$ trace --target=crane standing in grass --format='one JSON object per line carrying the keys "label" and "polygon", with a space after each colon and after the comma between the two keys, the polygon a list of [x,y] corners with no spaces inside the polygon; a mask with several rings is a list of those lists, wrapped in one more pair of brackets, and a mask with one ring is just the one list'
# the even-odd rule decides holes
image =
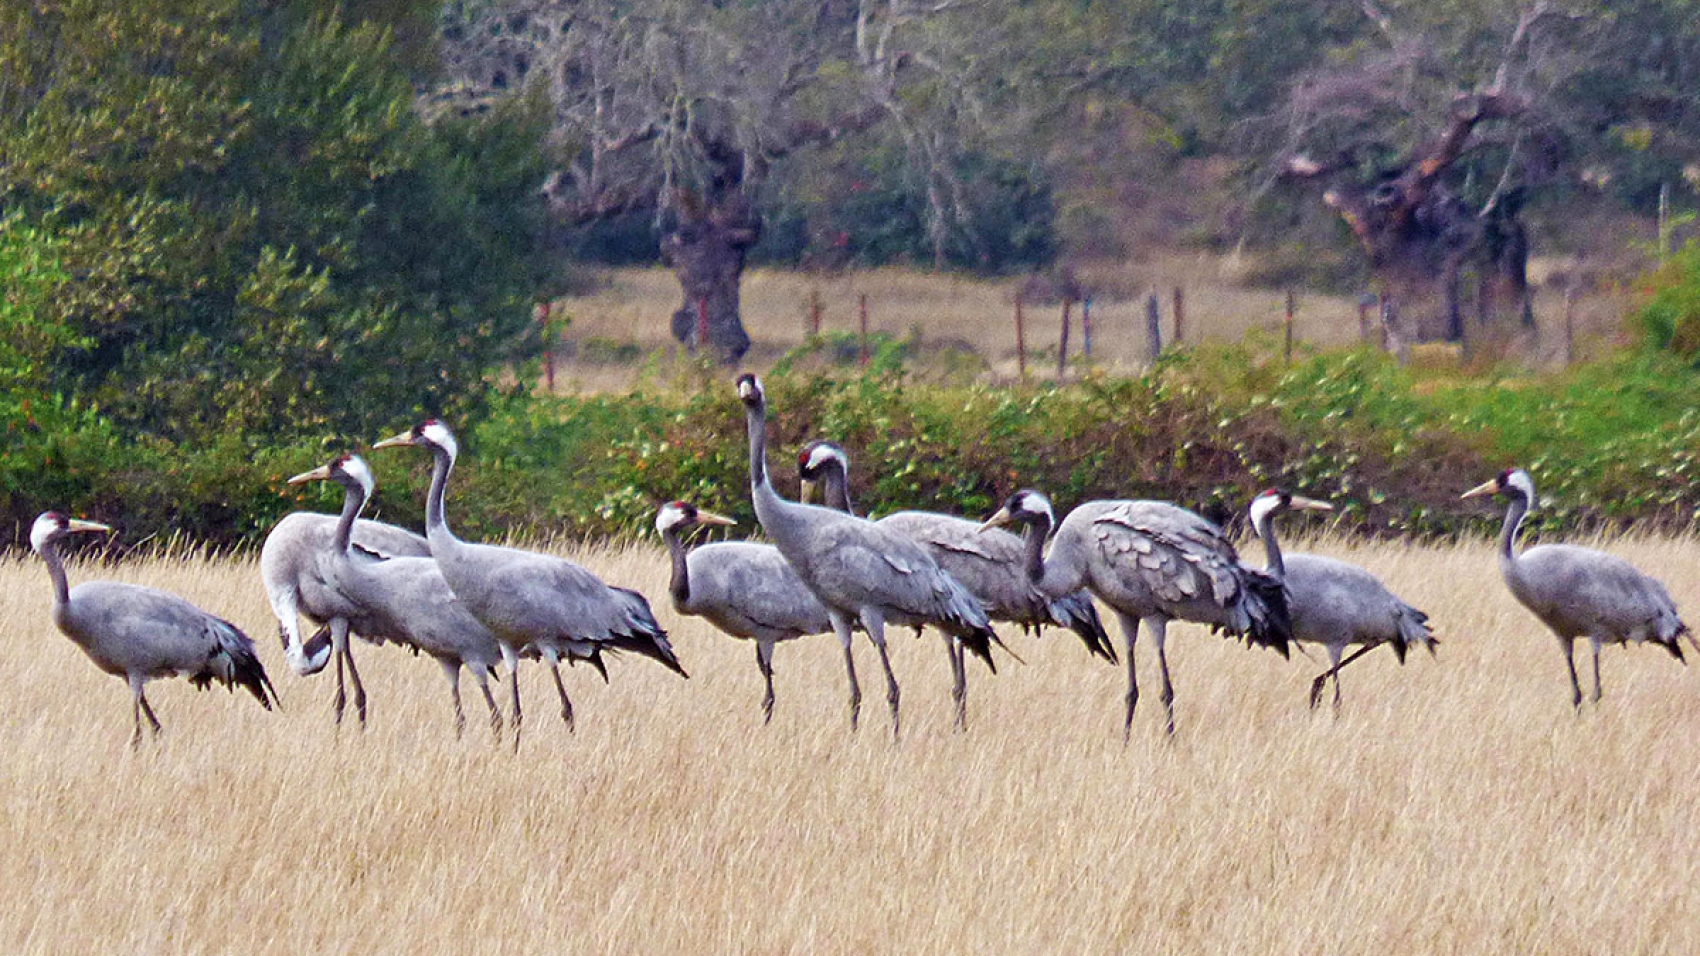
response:
{"label": "crane standing in grass", "polygon": [[[290,667],[300,676],[309,676],[323,669],[331,658],[330,622],[342,617],[349,628],[364,636],[383,637],[375,632],[375,623],[361,616],[360,609],[328,584],[322,564],[329,559],[329,548],[339,520],[338,516],[296,511],[281,518],[264,539],[260,557],[260,573]],[[356,547],[387,556],[430,556],[428,543],[418,535],[381,522],[362,519],[354,525],[353,540]],[[298,618],[302,614],[322,625],[317,633],[303,642]],[[363,695],[356,684],[357,709],[364,715]],[[336,714],[340,723],[341,707]]]}
{"label": "crane standing in grass", "polygon": [[884,632],[885,623],[911,626],[931,624],[945,631],[952,643],[953,694],[958,729],[966,723],[966,670],[962,649],[974,652],[995,672],[990,647],[996,636],[981,604],[969,591],[943,571],[920,545],[874,523],[830,509],[787,501],[774,490],[766,466],[766,395],[758,378],[747,373],[736,380],[737,393],[746,407],[751,489],[756,513],[762,527],[799,576],[826,608],[844,651],[850,686],[851,727],[856,727],[861,698],[851,651],[852,622],[859,620],[877,649],[886,675],[894,735],[900,728],[900,690],[889,661]]}
{"label": "crane standing in grass", "polygon": [[[1168,503],[1152,501],[1092,501],[1077,506],[1057,527],[1049,500],[1035,490],[1017,491],[983,526],[989,528],[1011,523],[1023,526],[1028,578],[1046,595],[1059,596],[1085,587],[1117,612],[1124,634],[1128,684],[1123,735],[1128,736],[1139,695],[1134,650],[1141,623],[1150,630],[1156,650],[1168,733],[1174,733],[1173,692],[1166,656],[1166,627],[1174,619],[1193,621],[1248,638],[1249,643],[1270,647],[1285,655],[1293,631],[1283,586],[1274,577],[1244,566],[1219,527],[1191,512]],[[1057,531],[1047,555],[1044,542],[1055,525]]]}
{"label": "crane standing in grass", "polygon": [[1563,652],[1573,693],[1573,707],[1579,709],[1583,698],[1573,658],[1574,640],[1586,637],[1592,645],[1594,685],[1592,699],[1596,704],[1601,700],[1600,651],[1604,643],[1655,642],[1680,661],[1684,658],[1678,639],[1684,636],[1700,650],[1663,585],[1621,559],[1597,550],[1566,544],[1539,545],[1518,554],[1514,545],[1522,522],[1537,502],[1534,482],[1523,469],[1510,469],[1462,494],[1462,498],[1499,494],[1510,500],[1500,538],[1499,567],[1512,595],[1554,632]]}
{"label": "crane standing in grass", "polygon": [[[349,597],[390,641],[430,655],[441,666],[451,690],[457,738],[463,731],[464,721],[458,673],[464,664],[487,701],[492,729],[499,735],[503,720],[487,681],[502,653],[492,634],[454,596],[432,557],[385,557],[353,548],[351,540],[355,519],[373,492],[374,484],[369,466],[360,457],[346,454],[317,469],[289,478],[290,485],[319,480],[334,481],[344,489],[344,505],[340,519],[326,548],[330,558],[325,567],[332,587]],[[344,621],[336,645],[353,674],[353,660],[347,644],[347,626]],[[343,664],[339,658],[338,673],[340,679]]]}
{"label": "crane standing in grass", "polygon": [[[1265,572],[1285,582],[1294,641],[1325,646],[1332,666],[1314,680],[1310,693],[1310,707],[1315,708],[1330,677],[1334,683],[1333,707],[1337,713],[1341,703],[1339,670],[1383,643],[1389,646],[1402,664],[1410,647],[1423,645],[1433,654],[1437,644],[1426,622],[1428,616],[1396,597],[1376,578],[1363,568],[1327,557],[1299,553],[1283,555],[1272,522],[1276,515],[1294,510],[1332,511],[1329,504],[1271,488],[1254,497],[1249,509],[1252,527],[1263,543],[1267,558]],[[1349,645],[1360,645],[1349,657],[1341,658]]]}
{"label": "crane standing in grass", "polygon": [[[938,564],[982,602],[991,620],[1014,623],[1036,635],[1043,624],[1072,629],[1093,655],[1115,664],[1116,655],[1089,593],[1083,589],[1053,599],[1044,595],[1026,578],[1023,560],[1024,547],[1020,538],[999,529],[981,530],[979,522],[944,514],[919,511],[899,511],[874,522],[914,540],[926,548]],[[809,503],[818,487],[825,505],[854,515],[848,484],[849,457],[842,447],[830,441],[817,440],[806,445],[798,455],[802,503]]]}
{"label": "crane standing in grass", "polygon": [[537,651],[549,668],[561,702],[563,720],[571,728],[574,715],[557,667],[562,659],[588,661],[606,676],[602,653],[627,651],[651,657],[681,676],[687,676],[643,595],[627,589],[610,587],[582,566],[555,556],[505,547],[460,541],[450,530],[445,514],[446,485],[459,451],[453,432],[442,422],[431,418],[408,431],[377,443],[374,448],[418,446],[431,452],[434,468],[427,500],[427,540],[443,576],[460,602],[495,635],[510,673],[512,701],[510,722],[517,751],[522,721],[517,672],[520,653],[529,646]]}
{"label": "crane standing in grass", "polygon": [[134,726],[131,747],[140,745],[143,715],[157,738],[162,728],[145,695],[145,682],[155,678],[182,675],[203,690],[215,679],[231,688],[240,683],[269,711],[277,696],[256,654],[252,641],[232,624],[202,610],[177,595],[151,588],[122,582],[90,581],[69,589],[58,542],[74,533],[111,531],[108,526],[49,512],[40,515],[32,526],[30,544],[46,563],[53,587],[52,616],[55,624],[104,672],[125,678],[131,691]]}
{"label": "crane standing in grass", "polygon": [[758,666],[766,684],[762,707],[765,722],[771,722],[774,700],[772,661],[776,643],[831,631],[832,624],[827,610],[811,593],[775,546],[751,542],[733,541],[712,543],[688,549],[680,534],[698,526],[736,524],[732,519],[701,509],[686,501],[673,501],[659,508],[655,524],[669,551],[671,563],[670,596],[677,612],[702,617],[719,629],[735,637],[755,641]]}

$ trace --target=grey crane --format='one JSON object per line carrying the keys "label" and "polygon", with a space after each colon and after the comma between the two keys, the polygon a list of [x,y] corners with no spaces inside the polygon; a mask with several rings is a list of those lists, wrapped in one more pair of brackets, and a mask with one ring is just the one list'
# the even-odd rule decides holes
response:
{"label": "grey crane", "polygon": [[671,562],[670,596],[677,612],[701,617],[731,636],[756,642],[758,666],[766,684],[761,706],[765,722],[771,722],[774,700],[772,661],[776,643],[804,636],[831,632],[832,624],[827,610],[800,579],[776,546],[742,541],[716,542],[688,549],[680,535],[701,525],[734,525],[734,520],[700,508],[687,501],[672,501],[658,509],[655,525],[669,550]]}
{"label": "grey crane", "polygon": [[1524,470],[1512,468],[1462,494],[1462,498],[1499,494],[1509,501],[1500,539],[1499,567],[1511,594],[1547,626],[1559,640],[1572,686],[1574,708],[1581,708],[1582,694],[1573,658],[1574,640],[1586,637],[1592,644],[1594,672],[1593,702],[1601,700],[1600,651],[1604,643],[1655,642],[1679,660],[1684,659],[1678,638],[1686,635],[1692,645],[1695,640],[1663,585],[1619,558],[1597,550],[1564,544],[1539,545],[1517,554],[1515,543],[1521,523],[1538,502],[1533,481]]}
{"label": "grey crane", "polygon": [[[350,599],[387,639],[428,655],[438,662],[450,686],[457,738],[462,734],[465,722],[460,693],[459,672],[463,665],[471,674],[488,705],[492,729],[499,735],[503,720],[487,681],[502,653],[492,634],[456,598],[432,557],[403,556],[387,557],[352,547],[353,522],[373,493],[374,483],[369,466],[359,456],[343,455],[323,466],[288,479],[291,485],[320,480],[334,481],[345,489],[342,515],[326,548],[331,553],[327,568],[330,586]],[[353,673],[353,664],[344,623],[337,645]],[[339,679],[343,663],[338,659]]]}
{"label": "grey crane", "polygon": [[[1141,622],[1151,632],[1157,656],[1168,733],[1174,733],[1173,694],[1165,648],[1167,624],[1176,619],[1207,624],[1286,654],[1293,631],[1284,590],[1278,579],[1243,565],[1221,529],[1198,515],[1166,502],[1115,500],[1081,503],[1057,527],[1049,500],[1035,490],[1017,491],[983,526],[990,528],[1012,523],[1023,526],[1028,578],[1045,594],[1057,597],[1085,587],[1117,613],[1124,635],[1128,684],[1123,735],[1128,736],[1139,695],[1134,650]],[[1057,531],[1047,555],[1044,543],[1055,525]]]}
{"label": "grey crane", "polygon": [[53,588],[52,617],[57,627],[84,651],[102,671],[126,679],[131,692],[134,729],[130,746],[138,746],[142,737],[142,718],[144,714],[156,738],[163,729],[145,696],[145,682],[155,678],[183,675],[203,690],[215,679],[230,689],[240,683],[269,711],[278,698],[249,638],[233,624],[204,611],[175,594],[123,582],[89,581],[70,589],[57,542],[74,533],[111,531],[106,525],[46,511],[32,525],[30,543],[47,565]]}
{"label": "grey crane", "polygon": [[[265,538],[260,557],[260,573],[291,670],[304,677],[321,671],[331,659],[330,621],[339,617],[350,620],[351,629],[362,633],[372,625],[360,617],[360,609],[327,585],[321,564],[328,560],[330,542],[339,520],[338,516],[306,512],[293,512],[280,519]],[[429,557],[429,546],[423,537],[382,522],[361,519],[354,525],[354,546],[381,555]],[[303,614],[320,626],[313,636],[303,642],[298,617]]]}
{"label": "grey crane", "polygon": [[[1378,579],[1362,567],[1327,557],[1303,553],[1283,554],[1273,524],[1274,516],[1293,510],[1332,511],[1328,503],[1270,488],[1254,498],[1248,509],[1252,527],[1264,545],[1267,558],[1265,571],[1286,584],[1294,641],[1325,646],[1332,666],[1313,681],[1308,702],[1315,708],[1330,677],[1334,683],[1333,707],[1340,710],[1339,670],[1380,645],[1389,645],[1401,664],[1412,646],[1425,646],[1432,655],[1438,643],[1427,624],[1427,615],[1399,599]],[[1346,647],[1358,644],[1358,649],[1342,660]]]}
{"label": "grey crane", "polygon": [[887,622],[903,626],[934,625],[949,635],[958,728],[966,722],[966,671],[962,649],[973,651],[995,672],[990,643],[998,640],[978,599],[942,570],[922,547],[902,535],[841,511],[783,500],[773,488],[766,466],[766,401],[763,386],[753,374],[739,376],[735,387],[746,408],[752,495],[758,521],[799,576],[826,608],[844,651],[850,687],[851,726],[856,727],[861,698],[851,651],[852,621],[860,621],[878,651],[886,676],[894,736],[899,730],[900,689],[890,665],[883,629]]}
{"label": "grey crane", "polygon": [[574,714],[559,673],[559,661],[587,660],[607,678],[602,653],[627,651],[650,657],[682,676],[687,676],[644,597],[636,592],[607,585],[584,567],[559,557],[506,547],[465,542],[453,535],[445,516],[446,485],[458,455],[457,441],[447,425],[433,418],[377,444],[373,448],[416,446],[430,451],[434,462],[427,502],[427,539],[442,574],[458,599],[494,634],[510,673],[512,713],[509,720],[517,751],[522,720],[517,672],[519,654],[530,646],[548,666],[560,700],[562,718],[571,728]]}
{"label": "grey crane", "polygon": [[[1044,596],[1026,577],[1022,539],[1000,529],[981,530],[980,522],[935,512],[901,511],[878,519],[875,524],[891,529],[923,545],[939,565],[980,600],[992,621],[1011,622],[1036,635],[1043,624],[1070,628],[1079,636],[1090,653],[1115,664],[1116,656],[1089,592],[1082,589],[1054,599]],[[848,487],[849,454],[835,442],[817,440],[807,444],[798,455],[802,502],[809,503],[817,487],[826,506],[855,514]]]}

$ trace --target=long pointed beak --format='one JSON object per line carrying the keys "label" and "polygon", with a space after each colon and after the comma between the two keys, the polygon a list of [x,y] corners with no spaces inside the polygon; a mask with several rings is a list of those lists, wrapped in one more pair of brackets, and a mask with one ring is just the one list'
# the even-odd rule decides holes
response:
{"label": "long pointed beak", "polygon": [[286,483],[290,485],[296,485],[316,480],[328,480],[330,476],[330,465],[323,465],[310,471],[299,474],[289,478]]}
{"label": "long pointed beak", "polygon": [[1485,482],[1467,491],[1460,496],[1461,500],[1484,495],[1490,495],[1498,492],[1498,479],[1496,478]]}
{"label": "long pointed beak", "polygon": [[413,437],[411,431],[407,431],[386,439],[381,440],[373,445],[374,450],[391,447],[395,447],[413,444]]}
{"label": "long pointed beak", "polygon": [[990,529],[1000,527],[1009,523],[1012,518],[1007,508],[1002,508],[978,527],[977,532],[983,532]]}
{"label": "long pointed beak", "polygon": [[738,523],[732,518],[698,508],[696,516],[696,523],[703,524],[729,526],[733,526]]}
{"label": "long pointed beak", "polygon": [[800,503],[809,504],[813,502],[818,486],[818,481],[811,479],[801,479],[800,484],[799,499]]}
{"label": "long pointed beak", "polygon": [[110,532],[114,529],[109,526],[101,523],[72,518],[68,524],[69,530],[73,532]]}
{"label": "long pointed beak", "polygon": [[1333,511],[1334,507],[1326,502],[1294,495],[1290,499],[1290,505],[1293,509],[1320,511]]}

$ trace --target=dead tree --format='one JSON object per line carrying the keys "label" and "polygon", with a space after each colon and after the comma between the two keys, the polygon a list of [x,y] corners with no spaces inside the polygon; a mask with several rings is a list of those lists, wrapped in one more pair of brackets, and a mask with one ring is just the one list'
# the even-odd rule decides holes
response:
{"label": "dead tree", "polygon": [[[1434,73],[1433,47],[1417,40],[1398,38],[1387,53],[1348,68],[1309,75],[1294,87],[1290,100],[1291,127],[1279,170],[1285,178],[1325,182],[1322,201],[1342,219],[1360,245],[1382,290],[1399,302],[1417,338],[1462,340],[1467,276],[1478,279],[1477,300],[1515,308],[1524,324],[1533,324],[1526,270],[1530,242],[1519,216],[1527,188],[1521,175],[1528,162],[1547,163],[1551,157],[1528,155],[1546,148],[1525,122],[1538,107],[1530,76],[1532,33],[1553,11],[1543,1],[1522,12],[1490,81],[1479,88],[1427,103],[1411,94],[1412,78]],[[1501,168],[1484,200],[1468,201],[1459,185],[1461,162],[1480,159],[1488,144],[1497,149]],[[1424,125],[1435,132],[1386,161],[1390,126]],[[1307,140],[1331,141],[1331,159],[1317,160],[1304,150]],[[1366,2],[1365,9],[1390,33],[1385,16]],[[1498,134],[1490,140],[1483,132],[1491,127]]]}

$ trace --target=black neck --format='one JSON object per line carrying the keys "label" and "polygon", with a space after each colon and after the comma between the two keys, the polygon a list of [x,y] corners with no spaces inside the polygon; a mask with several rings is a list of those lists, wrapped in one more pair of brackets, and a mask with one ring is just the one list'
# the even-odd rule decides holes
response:
{"label": "black neck", "polygon": [[768,479],[765,458],[765,444],[766,418],[764,401],[746,405],[750,461],[750,478],[752,489],[768,485]]}
{"label": "black neck", "polygon": [[1515,542],[1522,523],[1528,511],[1528,501],[1523,495],[1512,495],[1510,501],[1500,539],[1500,550],[1502,558],[1506,560],[1515,560]]}
{"label": "black neck", "polygon": [[354,525],[367,499],[364,487],[357,482],[350,481],[343,483],[344,493],[344,500],[333,540],[333,548],[336,553],[345,555],[349,553]]}
{"label": "black neck", "polygon": [[56,614],[68,604],[68,582],[62,558],[59,553],[57,539],[51,538],[44,543],[40,551],[42,557],[47,566],[53,587],[53,607]]}
{"label": "black neck", "polygon": [[1052,519],[1047,515],[1042,515],[1025,524],[1023,532],[1026,571],[1029,581],[1035,585],[1040,585],[1045,577],[1044,545],[1052,526]]}
{"label": "black neck", "polygon": [[442,533],[449,533],[444,512],[444,501],[446,494],[446,484],[455,461],[446,449],[433,445],[429,447],[433,456],[433,472],[427,499],[426,525],[428,535],[431,531],[440,529]]}
{"label": "black neck", "polygon": [[690,601],[690,589],[688,565],[688,548],[679,538],[675,529],[669,528],[662,532],[662,537],[669,551],[671,560],[671,574],[669,589],[676,606],[682,607]]}
{"label": "black neck", "polygon": [[823,467],[824,473],[822,481],[823,497],[823,504],[827,507],[852,515],[856,514],[849,491],[847,471],[841,462],[835,458]]}

